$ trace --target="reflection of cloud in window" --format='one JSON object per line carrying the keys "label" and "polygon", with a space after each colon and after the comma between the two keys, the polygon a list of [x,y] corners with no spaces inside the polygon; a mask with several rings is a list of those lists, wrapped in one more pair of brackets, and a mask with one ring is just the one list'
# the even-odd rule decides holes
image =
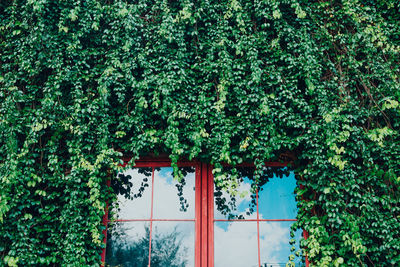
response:
{"label": "reflection of cloud in window", "polygon": [[[132,183],[131,190],[131,195],[132,199],[127,199],[121,195],[118,196],[118,200],[120,209],[119,215],[119,219],[149,219],[151,210],[151,191],[152,189],[151,176],[145,176],[144,174],[140,174],[137,169],[130,169],[126,171],[125,170],[124,175],[130,175],[131,177],[130,182]],[[144,191],[141,197],[135,198],[132,196],[137,193],[138,193],[142,183],[143,179],[147,179],[148,187],[145,187]]]}
{"label": "reflection of cloud in window", "polygon": [[[215,267],[219,267],[228,266],[232,267],[253,266],[258,266],[258,253],[257,230],[256,222],[219,222],[215,224],[214,232],[215,242]],[[288,242],[288,229],[282,227],[279,224],[266,227],[262,230],[260,228],[261,240],[261,250],[268,251],[268,259],[272,262],[278,262],[278,258],[272,255],[278,252],[281,247]],[[266,242],[266,238],[268,238],[269,242]],[[228,223],[228,226],[223,225]]]}
{"label": "reflection of cloud in window", "polygon": [[[195,173],[188,173],[185,178],[185,185],[183,189],[183,196],[178,196],[179,191],[176,186],[180,183],[173,179],[172,168],[168,167],[169,168],[163,168],[159,171],[156,170],[154,174],[154,218],[183,219],[195,219]],[[181,203],[180,197],[187,201],[188,207],[186,211],[180,211]]]}
{"label": "reflection of cloud in window", "polygon": [[[268,263],[267,267],[274,266],[282,266],[278,264],[283,264],[284,267],[288,261],[288,256],[292,254],[293,256],[299,249],[299,241],[301,238],[301,231],[297,231],[294,238],[296,241],[295,247],[295,251],[291,251],[292,245],[289,244],[290,236],[290,227],[293,222],[260,222],[260,230],[261,238],[260,242],[261,248],[261,263]],[[278,238],[269,231],[275,231],[276,228],[284,229],[286,230],[285,234],[282,239],[281,239],[275,241],[271,239]],[[279,242],[279,246],[273,248],[271,251],[269,247],[263,247],[271,241],[275,243],[275,242]],[[294,261],[296,267],[304,266],[301,263],[302,259],[297,257]]]}
{"label": "reflection of cloud in window", "polygon": [[[215,266],[239,266],[258,266],[257,227],[255,222],[216,222],[214,226],[215,260]],[[185,180],[186,184],[183,189],[183,196],[190,206],[186,212],[180,211],[180,202],[176,185],[177,181],[173,179],[172,168],[166,167],[157,169],[154,174],[154,205],[153,210],[155,219],[195,219],[195,195],[194,191],[195,181],[195,173],[189,173]],[[259,194],[260,204],[260,219],[271,218],[268,214],[273,214],[275,218],[295,219],[296,206],[295,197],[293,192],[296,185],[293,173],[283,178],[272,177]],[[291,222],[284,223],[280,222],[260,222],[261,264],[268,263],[268,266],[281,266],[280,263],[286,263],[290,254],[289,234]],[[195,231],[193,222],[153,222],[153,232],[168,234],[178,225],[177,230],[182,238],[182,247],[187,249],[188,266],[194,266]],[[149,219],[151,208],[151,176],[150,179],[150,186],[146,188],[143,197],[127,201],[120,198],[122,209],[120,218]],[[236,208],[235,215],[242,215],[246,219],[257,219],[256,211],[250,215],[246,214],[251,203],[251,195],[250,191],[252,182],[246,176],[238,188],[238,192],[250,192],[243,197],[236,196]],[[135,170],[129,170],[124,173],[132,176],[133,192],[137,191],[144,177]],[[136,227],[129,230],[129,235],[139,237],[145,234],[145,227]],[[214,215],[216,219],[226,219],[225,215],[215,209]],[[222,192],[222,196],[229,200],[230,196],[227,192]],[[282,213],[288,206],[292,212]]]}
{"label": "reflection of cloud in window", "polygon": [[266,263],[272,263],[287,262],[290,254],[289,238],[290,226],[284,223],[278,222],[260,222],[260,250],[261,262]]}
{"label": "reflection of cloud in window", "polygon": [[[215,241],[216,267],[221,266],[259,266],[253,261],[258,260],[257,248],[257,229],[256,222],[252,223],[248,222],[216,222],[214,230]],[[288,176],[283,175],[283,179],[274,175],[265,183],[259,193],[259,219],[295,219],[297,210],[294,191],[296,186],[294,173],[290,172]],[[285,266],[289,259],[288,256],[295,253],[290,250],[292,246],[289,244],[290,234],[290,225],[294,222],[260,222],[260,255],[262,266]],[[232,212],[234,215],[248,219],[256,219],[258,215],[254,212],[250,215],[245,214],[251,204],[251,195],[250,193],[244,198],[235,197],[236,205],[237,209]],[[251,185],[252,181],[244,177],[239,189],[245,191],[250,192]],[[225,219],[228,218],[215,208],[215,219]],[[296,250],[299,250],[300,230],[296,234]],[[221,197],[229,201],[232,197],[227,193],[223,191]],[[301,260],[297,258],[296,266]]]}
{"label": "reflection of cloud in window", "polygon": [[[183,188],[183,197],[189,205],[185,212],[180,210],[180,196],[178,196],[178,190],[176,185],[180,183],[174,180],[171,167],[165,167],[161,168],[156,168],[154,174],[153,219],[195,219],[195,172],[189,172],[185,177],[185,185]],[[144,178],[149,178],[149,185],[144,192],[143,196],[139,198],[133,198],[133,200],[125,199],[122,195],[118,198],[120,203],[121,211],[119,214],[119,219],[150,219],[151,205],[151,176],[147,177],[142,174],[138,173],[137,169],[131,169],[124,172],[125,175],[129,175],[133,178],[131,180],[133,193],[136,193]],[[173,232],[175,228],[182,240],[182,249],[187,251],[185,256],[187,260],[187,266],[194,266],[194,259],[195,235],[194,222],[159,222],[155,221],[153,224],[154,237],[158,234],[167,235]],[[145,226],[141,227],[130,227],[126,229],[130,240],[137,239],[145,235]]]}
{"label": "reflection of cloud in window", "polygon": [[[232,211],[231,209],[230,214],[237,216],[242,215],[246,219],[252,219],[256,218],[256,212],[252,212],[250,215],[246,215],[249,210],[251,202],[251,195],[250,191],[252,182],[246,177],[244,177],[243,182],[239,184],[238,190],[238,194],[235,198],[234,205],[235,203],[236,209]],[[214,197],[214,219],[226,219],[229,215],[224,215],[221,210],[219,210],[215,202],[216,200]],[[222,195],[219,197],[231,202],[232,198],[226,190],[221,190]],[[244,197],[240,197],[240,193],[246,193]]]}
{"label": "reflection of cloud in window", "polygon": [[223,267],[228,266],[233,267],[252,266],[256,266],[258,261],[257,234],[256,222],[236,222],[232,223],[226,222],[217,222],[214,226],[214,267]]}
{"label": "reflection of cloud in window", "polygon": [[[188,173],[185,178],[185,185],[183,188],[183,196],[178,196],[179,192],[176,186],[179,182],[175,180],[172,175],[172,168],[168,167],[169,168],[161,168],[154,173],[154,205],[153,210],[154,218],[183,219],[194,219],[195,205],[195,193],[194,189],[195,185],[195,173]],[[139,173],[137,169],[131,169],[124,172],[125,175],[129,175],[133,178],[129,180],[132,184],[131,188],[132,192],[131,195],[133,199],[127,199],[121,195],[118,196],[119,205],[121,210],[119,213],[119,219],[150,219],[151,207],[151,191],[152,189],[151,178]],[[133,198],[133,194],[137,193],[142,183],[143,179],[148,179],[148,185],[145,189],[142,196],[137,198]],[[181,201],[187,201],[188,207],[186,211],[180,211]]]}
{"label": "reflection of cloud in window", "polygon": [[[154,178],[154,218],[185,219],[195,219],[195,173],[188,173],[185,178],[186,184],[183,190],[183,196],[188,202],[189,206],[186,212],[180,211],[180,203],[179,198],[177,195],[178,191],[176,187],[177,181],[173,179],[172,168],[163,168],[159,171],[155,171]],[[174,226],[178,224],[179,226],[178,230],[184,238],[182,240],[182,246],[187,248],[188,266],[194,266],[194,247],[195,245],[194,222],[154,222],[153,225],[157,226],[157,230],[161,233],[166,233],[172,230]]]}
{"label": "reflection of cloud in window", "polygon": [[[283,176],[283,178],[276,177],[275,175],[265,184],[264,184],[259,192],[259,208],[260,216],[266,219],[296,219],[297,209],[294,191],[296,187],[296,182],[293,171],[287,176]],[[237,195],[234,199],[224,190],[222,190],[216,194],[221,194],[218,198],[225,200],[225,205],[232,201],[237,208],[230,210],[229,214],[234,215],[235,218],[241,216],[246,219],[252,219],[257,217],[253,215],[256,213],[255,201],[253,204],[251,201],[252,194],[250,192],[252,181],[245,176],[237,191],[239,192],[247,192],[246,196],[242,198]],[[227,219],[229,215],[224,215],[222,211],[218,209],[219,207],[215,201],[214,212],[215,219]],[[251,207],[255,210],[249,215],[248,213]],[[213,199],[216,200],[217,196]]]}
{"label": "reflection of cloud in window", "polygon": [[[214,227],[215,249],[215,267],[221,267],[228,266],[232,267],[253,266],[258,266],[258,252],[257,229],[256,222],[217,222]],[[260,255],[262,264],[268,263],[268,266],[280,266],[280,264],[287,265],[289,255],[293,253],[290,251],[291,245],[289,244],[290,234],[289,236],[291,222],[260,222]],[[300,240],[299,232],[295,239]]]}

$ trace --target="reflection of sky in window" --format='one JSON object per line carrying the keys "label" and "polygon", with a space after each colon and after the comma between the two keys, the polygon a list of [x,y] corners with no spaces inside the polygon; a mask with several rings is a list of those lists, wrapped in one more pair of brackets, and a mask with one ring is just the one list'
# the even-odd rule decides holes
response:
{"label": "reflection of sky in window", "polygon": [[[215,259],[215,266],[239,266],[257,266],[257,231],[256,222],[249,223],[245,222],[216,222],[214,227]],[[167,219],[194,219],[195,197],[195,173],[188,173],[186,177],[186,184],[183,188],[183,197],[188,201],[189,207],[186,212],[181,211],[178,191],[175,185],[179,182],[173,179],[172,168],[168,167],[157,168],[154,174],[154,218]],[[289,175],[282,178],[273,177],[264,185],[259,193],[259,203],[260,219],[294,219],[296,215],[296,205],[294,191],[296,184],[294,175],[291,171]],[[285,266],[289,255],[295,253],[290,251],[289,238],[290,225],[294,222],[260,222],[261,264],[268,263],[267,267]],[[194,231],[193,222],[153,222],[154,231],[167,235],[177,226],[177,230],[182,238],[182,247],[187,249],[187,254],[188,266],[193,266],[194,258]],[[121,215],[126,219],[150,219],[151,187],[151,176],[149,176],[149,185],[141,198],[130,200],[119,197],[122,205]],[[236,215],[243,215],[245,219],[257,219],[256,206],[253,213],[249,215],[246,214],[251,204],[251,195],[250,190],[252,181],[245,176],[239,187],[238,192],[249,192],[243,197],[236,196],[236,209],[232,213]],[[144,176],[133,169],[124,173],[132,176],[133,190],[135,194],[143,180]],[[144,234],[144,226],[128,230],[128,235],[136,239]],[[216,219],[226,219],[226,216],[216,209],[214,204],[215,210],[214,215]],[[296,252],[298,249],[298,242],[301,236],[301,231],[297,231]],[[224,191],[222,196],[229,200],[230,196]],[[276,263],[286,263],[280,266]],[[299,259],[297,259],[296,266],[298,266]]]}
{"label": "reflection of sky in window", "polygon": [[[154,214],[154,218],[161,219],[195,219],[195,173],[193,172],[188,173],[185,177],[185,185],[182,192],[182,200],[180,200],[179,192],[176,185],[181,184],[173,178],[173,169],[170,167],[164,167],[155,170],[154,177],[154,205],[153,209]],[[187,207],[186,210],[181,209],[182,202]]]}
{"label": "reflection of sky in window", "polygon": [[290,172],[289,176],[285,176],[281,178],[275,176],[269,180],[266,184],[262,186],[261,190],[259,192],[259,206],[260,218],[267,219],[296,219],[297,210],[295,196],[294,191],[296,187],[296,181],[293,172]]}
{"label": "reflection of sky in window", "polygon": [[[158,171],[160,176],[160,178],[164,179],[166,183],[171,185],[173,181],[173,168],[171,167],[161,167],[163,168],[157,168],[156,171]],[[159,169],[159,171],[157,170]]]}
{"label": "reflection of sky in window", "polygon": [[[194,222],[161,222],[153,221],[151,267],[177,266],[182,267],[194,267],[194,255],[195,241]],[[113,235],[108,235],[106,254],[106,260],[107,266],[147,266],[148,261],[149,241],[149,232],[150,222],[115,222],[113,226],[109,225],[108,233]]]}
{"label": "reflection of sky in window", "polygon": [[257,222],[216,222],[214,226],[214,267],[225,267],[227,266],[232,267],[257,266],[258,262],[257,228]]}
{"label": "reflection of sky in window", "polygon": [[[264,184],[259,192],[259,211],[261,219],[296,219],[297,209],[294,191],[296,187],[296,182],[293,171],[290,174],[281,178],[275,176],[269,180],[266,184]],[[242,182],[238,190],[240,192],[246,191],[248,192],[246,196],[242,198],[236,195],[236,209],[229,213],[235,216],[241,215],[246,219],[256,219],[256,207],[254,206],[254,210],[250,215],[246,214],[251,206],[251,196],[250,189],[252,182],[249,178],[244,177]],[[218,209],[216,203],[216,198],[214,198],[214,213],[215,219],[228,219],[228,215],[223,215]],[[227,192],[222,192],[222,197],[228,201],[232,199]]]}
{"label": "reflection of sky in window", "polygon": [[[289,244],[290,236],[290,227],[294,222],[260,222],[260,252],[261,264],[267,264],[268,267],[273,266],[285,266],[289,259],[288,257],[292,254],[295,255],[295,252],[299,250],[299,241],[301,238],[301,231],[296,231],[294,239],[297,241],[294,245]],[[300,266],[301,258],[295,258],[295,267]],[[291,247],[294,246],[295,250],[291,253]]]}
{"label": "reflection of sky in window", "polygon": [[[181,211],[181,202],[178,195],[178,190],[176,186],[179,182],[173,178],[173,167],[164,167],[155,169],[154,178],[154,218],[161,219],[195,219],[195,173],[193,167],[192,172],[187,173],[185,177],[185,185],[183,188],[182,196],[187,202],[188,206],[186,211]],[[177,239],[181,241],[180,257],[182,257],[186,260],[186,264],[183,266],[194,266],[194,249],[195,245],[194,241],[195,235],[194,226],[194,222],[153,222],[153,226],[156,234],[157,232],[163,235],[170,234],[175,230],[178,234]]]}
{"label": "reflection of sky in window", "polygon": [[[172,169],[171,167],[163,167],[155,170],[154,175],[154,189],[153,210],[154,218],[161,219],[194,219],[195,215],[195,176],[194,169],[185,176],[185,186],[183,187],[182,196],[178,196],[179,191],[176,185],[181,184],[173,178]],[[138,169],[131,169],[124,172],[125,175],[129,175],[133,178],[129,180],[132,184],[130,197],[131,195],[132,199],[126,198],[122,195],[118,196],[120,210],[118,213],[118,219],[150,219],[151,207],[151,195],[152,185],[151,176],[146,176],[138,172]],[[147,179],[147,186],[145,188],[141,197],[134,198],[133,195],[138,193],[144,179]],[[182,202],[186,210],[181,208]],[[179,197],[183,197],[181,201]]]}
{"label": "reflection of sky in window", "polygon": [[[132,184],[130,197],[133,199],[126,198],[122,195],[118,195],[118,199],[120,211],[118,213],[118,219],[149,219],[151,211],[151,192],[152,188],[151,175],[147,176],[143,174],[138,172],[138,168],[133,169],[129,169],[122,174],[126,175],[130,175],[131,179],[128,181]],[[147,187],[145,187],[141,197],[134,198],[133,196],[138,193],[144,179],[147,179]]]}
{"label": "reflection of sky in window", "polygon": [[[257,223],[252,221],[250,222],[216,222],[214,230],[215,247],[215,267],[221,267],[228,266],[232,267],[253,266],[258,266]],[[289,244],[290,236],[290,227],[293,222],[260,222],[260,252],[261,264],[268,264],[265,266],[286,266],[290,255],[299,250],[299,241],[301,237],[301,231],[297,231],[295,236],[296,242],[295,247],[295,251],[291,252],[292,245]],[[296,257],[295,266],[300,266],[301,259]]]}
{"label": "reflection of sky in window", "polygon": [[[228,219],[228,215],[230,214],[237,218],[237,216],[242,216],[246,219],[256,219],[256,207],[254,207],[254,211],[249,215],[247,213],[249,210],[251,202],[251,195],[250,191],[252,182],[249,178],[243,176],[243,182],[239,186],[238,190],[239,194],[235,197],[236,201],[234,202],[236,206],[235,210],[230,210],[229,214],[224,215],[218,208],[216,202],[218,198],[214,197],[214,219]],[[222,190],[222,194],[221,198],[226,200],[228,203],[231,199],[231,196],[224,190]],[[240,197],[240,192],[244,192],[247,194],[243,197]]]}
{"label": "reflection of sky in window", "polygon": [[[216,222],[214,230],[215,244],[215,266],[257,266],[257,263],[252,264],[257,258],[257,253],[254,255],[257,245],[257,235],[256,222],[253,226],[250,222]],[[297,210],[294,191],[296,187],[296,182],[293,171],[290,174],[281,178],[274,176],[267,183],[263,185],[259,193],[259,215],[260,219],[296,219]],[[260,222],[260,246],[261,253],[260,257],[262,266],[284,266],[288,263],[289,256],[299,250],[299,241],[301,238],[301,231],[297,231],[295,236],[296,242],[295,247],[295,251],[291,251],[292,245],[289,244],[290,236],[290,225],[294,222]],[[250,192],[247,196],[242,198],[236,197],[236,201],[237,209],[230,213],[237,215],[243,215],[245,219],[257,219],[256,209],[250,216],[245,213],[249,209],[251,202]],[[245,176],[242,183],[239,188],[239,191],[245,191],[249,192],[252,181]],[[228,219],[215,206],[214,211],[215,219]],[[230,196],[224,191],[222,196],[229,200]],[[296,266],[300,266],[301,259],[296,258]],[[233,255],[241,255],[237,258]]]}
{"label": "reflection of sky in window", "polygon": [[[173,167],[163,167],[159,168],[155,168],[154,175],[153,215],[154,219],[195,219],[195,175],[194,168],[186,174],[185,179],[186,184],[183,188],[183,197],[187,202],[188,206],[186,211],[180,210],[181,204],[176,185],[180,183],[173,178]],[[167,254],[169,253],[168,242],[180,243],[180,249],[176,259],[185,260],[184,265],[178,263],[179,266],[186,266],[190,267],[194,266],[194,250],[195,246],[194,242],[195,236],[194,222],[176,222],[172,221],[162,222],[153,221],[153,244],[152,255],[159,259],[163,257],[168,258]],[[143,195],[141,197],[129,199],[121,195],[117,196],[120,204],[120,209],[118,219],[150,219],[151,207],[151,189],[152,185],[151,176],[148,177],[138,172],[138,168],[125,170],[124,174],[132,176],[129,181],[132,185],[131,192],[131,196],[137,193],[142,183],[143,179],[147,178],[149,186],[145,188]],[[119,227],[119,230],[123,236],[123,241],[137,246],[139,244],[148,247],[148,244],[138,242],[145,236],[146,227],[149,227],[149,222],[119,223],[115,222],[114,224],[124,226],[124,228]],[[112,263],[111,255],[121,254],[117,247],[114,248],[109,241],[107,249],[109,249],[107,262]],[[166,243],[165,249],[156,249],[157,244],[162,245],[162,243]],[[156,263],[152,262],[152,266],[158,266]],[[127,261],[129,262],[129,256],[125,256]],[[114,243],[118,241],[114,237]],[[117,249],[114,253],[110,251]]]}
{"label": "reflection of sky in window", "polygon": [[[154,240],[160,240],[164,239],[163,242],[155,242],[159,244],[152,247],[152,256],[160,257],[160,254],[168,254],[168,250],[172,254],[176,252],[175,260],[174,262],[180,263],[179,266],[194,267],[195,263],[195,222],[188,222],[155,221],[153,224],[153,236]],[[174,249],[174,247],[178,251],[170,251]],[[160,248],[160,246],[164,246],[164,249]],[[184,265],[180,264],[184,261]],[[164,238],[167,236],[171,238]],[[165,265],[159,267],[164,267]]]}

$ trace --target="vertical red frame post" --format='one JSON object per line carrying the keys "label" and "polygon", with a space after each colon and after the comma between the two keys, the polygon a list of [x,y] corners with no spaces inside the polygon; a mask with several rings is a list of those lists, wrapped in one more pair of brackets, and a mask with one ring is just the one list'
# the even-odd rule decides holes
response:
{"label": "vertical red frame post", "polygon": [[201,164],[201,203],[200,201],[201,209],[201,226],[200,233],[201,231],[200,253],[200,267],[207,267],[208,265],[207,258],[208,260],[208,245],[209,241],[208,236],[209,231],[208,230],[208,220],[207,222],[208,214],[208,184],[207,177],[208,169],[206,164]]}
{"label": "vertical red frame post", "polygon": [[149,242],[149,251],[148,266],[150,267],[151,265],[151,257],[152,241],[153,217],[153,208],[154,190],[154,167],[152,167],[152,184],[151,201],[151,207],[150,224]]}
{"label": "vertical red frame post", "polygon": [[[309,233],[305,230],[303,230],[303,237],[306,241],[308,239],[309,235]],[[309,264],[308,256],[309,255],[305,254],[305,259],[306,267],[308,267],[310,263]],[[300,189],[304,189],[304,186],[302,185],[300,185]],[[302,199],[304,200],[304,198],[302,195]],[[312,211],[313,213],[314,211],[314,207]]]}
{"label": "vertical red frame post", "polygon": [[202,182],[201,175],[202,171],[201,168],[201,164],[196,164],[195,167],[196,168],[195,175],[195,208],[195,266],[197,267],[201,266],[201,237],[202,239],[201,230],[201,226],[202,228],[201,221],[202,216],[201,211],[201,204],[202,194],[201,196],[202,188]]}
{"label": "vertical red frame post", "polygon": [[256,192],[256,196],[257,214],[257,238],[258,256],[258,265],[261,266],[261,257],[260,240],[260,226],[259,209],[259,204],[258,189]]}
{"label": "vertical red frame post", "polygon": [[212,171],[212,166],[208,164],[207,169],[207,175],[206,179],[208,184],[207,186],[208,204],[207,208],[208,212],[208,219],[207,217],[208,229],[209,236],[208,243],[208,265],[209,267],[213,267],[214,265],[214,181]]}

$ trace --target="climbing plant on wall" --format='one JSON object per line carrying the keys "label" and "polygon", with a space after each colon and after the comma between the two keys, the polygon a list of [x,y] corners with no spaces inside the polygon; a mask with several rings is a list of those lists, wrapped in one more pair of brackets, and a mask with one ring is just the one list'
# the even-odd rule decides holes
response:
{"label": "climbing plant on wall", "polygon": [[253,162],[260,168],[265,161],[279,161],[282,154],[295,155],[294,166],[299,186],[297,192],[299,209],[297,227],[307,230],[309,238],[301,243],[312,266],[397,266],[400,262],[400,214],[399,195],[400,173],[400,2],[396,0],[364,1],[352,0],[330,1],[280,0],[199,0],[195,1],[139,0],[114,1],[100,0],[15,0],[0,1],[0,265],[19,266],[48,265],[91,266],[100,265],[103,226],[101,221],[107,199],[112,199],[114,193],[106,185],[106,180],[115,176],[121,158],[128,155],[133,161],[148,153],[168,153],[174,166],[180,158],[195,159],[214,164],[217,178],[223,162],[233,165],[243,162]]}

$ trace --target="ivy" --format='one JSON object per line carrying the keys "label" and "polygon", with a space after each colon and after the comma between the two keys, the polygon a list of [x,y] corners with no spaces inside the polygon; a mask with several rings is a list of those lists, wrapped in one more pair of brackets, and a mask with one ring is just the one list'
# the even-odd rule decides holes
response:
{"label": "ivy", "polygon": [[236,184],[223,178],[222,163],[237,164],[251,161],[260,169],[265,161],[292,160],[298,182],[298,227],[307,231],[310,237],[301,243],[312,266],[394,266],[400,264],[400,213],[399,196],[400,174],[400,70],[400,3],[394,0],[366,1],[349,0],[331,1],[276,0],[173,1],[161,0],[113,1],[97,0],[49,1],[4,0],[0,4],[0,241],[0,264],[11,266],[59,265],[78,266],[98,266],[103,245],[102,218],[107,200],[112,200],[116,193],[105,184],[110,177],[115,177],[122,157],[131,157],[130,167],[140,156],[164,153],[170,155],[176,174],[180,176],[176,163],[180,158],[195,159],[214,164],[214,173],[221,186],[234,190]]}

